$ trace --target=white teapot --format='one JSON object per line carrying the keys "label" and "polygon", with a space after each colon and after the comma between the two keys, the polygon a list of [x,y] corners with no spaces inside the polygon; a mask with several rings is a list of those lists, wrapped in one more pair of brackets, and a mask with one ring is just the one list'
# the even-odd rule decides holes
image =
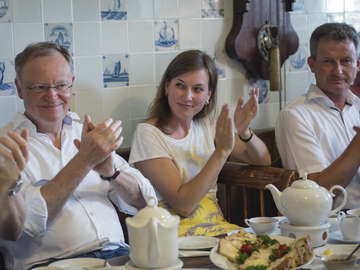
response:
{"label": "white teapot", "polygon": [[126,224],[128,229],[130,246],[130,258],[132,263],[139,268],[165,268],[174,266],[177,262],[178,258],[178,234],[179,216],[173,216],[165,209],[158,207],[157,208],[156,199],[150,196],[147,200],[147,207],[139,211],[134,217],[126,218]]}
{"label": "white teapot", "polygon": [[[303,179],[294,181],[291,186],[286,188],[282,193],[272,184],[269,184],[264,187],[270,190],[278,210],[289,220],[292,225],[301,226],[317,226],[324,222],[328,216],[335,214],[344,206],[347,201],[347,194],[344,188],[338,185],[334,185],[329,191],[319,185],[315,182],[307,179],[307,173],[304,173]],[[344,195],[344,199],[340,206],[332,211],[331,210],[333,203],[333,197],[336,196],[332,193],[334,189],[340,189]]]}

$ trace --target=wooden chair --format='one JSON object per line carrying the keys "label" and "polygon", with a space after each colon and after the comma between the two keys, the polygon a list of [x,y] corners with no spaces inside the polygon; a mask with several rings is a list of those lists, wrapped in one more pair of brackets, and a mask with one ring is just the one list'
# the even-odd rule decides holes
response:
{"label": "wooden chair", "polygon": [[[249,209],[255,206],[254,203],[249,204],[249,200],[248,195],[250,190],[256,190],[259,194],[259,198],[260,212],[261,216],[265,216],[265,206],[270,200],[274,208],[275,206],[272,199],[268,199],[266,203],[264,197],[264,189],[267,184],[272,184],[278,188],[281,191],[290,185],[295,180],[299,179],[299,175],[297,171],[273,167],[264,167],[247,165],[233,162],[226,162],[218,177],[218,183],[226,185],[226,199],[227,219],[229,222],[233,222],[233,213],[232,209],[233,207],[231,189],[232,186],[237,186],[242,188],[242,192],[241,196],[243,197],[243,206],[239,205],[239,208],[243,207],[244,211],[244,219],[249,217]],[[270,192],[268,191],[271,196]]]}

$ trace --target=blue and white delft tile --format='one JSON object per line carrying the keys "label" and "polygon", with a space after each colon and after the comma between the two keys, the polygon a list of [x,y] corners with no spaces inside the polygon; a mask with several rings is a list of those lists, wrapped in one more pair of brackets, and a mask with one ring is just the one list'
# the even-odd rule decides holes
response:
{"label": "blue and white delft tile", "polygon": [[110,87],[114,87],[129,86],[129,54],[118,54],[114,55],[103,55],[103,76],[104,88]]}
{"label": "blue and white delft tile", "polygon": [[295,1],[292,5],[293,9],[293,12],[300,13],[305,13],[306,6],[305,5],[305,0],[299,0]]}
{"label": "blue and white delft tile", "polygon": [[330,23],[337,22],[341,23],[344,22],[344,13],[328,13],[327,16],[327,22]]}
{"label": "blue and white delft tile", "polygon": [[45,23],[44,28],[46,41],[53,42],[57,44],[57,45],[65,48],[69,51],[72,56],[74,56],[73,45],[73,24],[71,23],[55,24],[57,23]]}
{"label": "blue and white delft tile", "polygon": [[14,96],[16,91],[15,90],[14,76],[15,72],[14,65],[14,61],[4,60],[0,60],[0,96]]}
{"label": "blue and white delft tile", "polygon": [[178,20],[158,20],[154,22],[155,26],[154,28],[155,32],[155,50],[158,51],[173,51],[178,50],[178,42],[179,44],[178,38],[179,34],[178,33]]}
{"label": "blue and white delft tile", "polygon": [[223,50],[221,51],[209,50],[204,51],[211,57],[215,64],[217,68],[218,78],[221,79],[226,78],[226,65],[224,64],[225,62],[225,51]]}
{"label": "blue and white delft tile", "polygon": [[251,95],[251,90],[254,89],[259,88],[259,92],[258,103],[261,104],[266,103],[268,99],[269,93],[269,81],[265,80],[260,80],[253,78],[252,77],[249,81],[248,94],[250,99]]}
{"label": "blue and white delft tile", "polygon": [[11,22],[11,4],[10,0],[0,0],[0,23],[3,22]]}
{"label": "blue and white delft tile", "polygon": [[202,0],[202,17],[205,18],[210,18],[223,17],[225,16],[224,1],[225,0]]}
{"label": "blue and white delft tile", "polygon": [[307,51],[307,44],[300,44],[298,49],[296,53],[290,56],[289,59],[290,64],[289,67],[289,71],[302,71],[307,70],[307,60],[308,56]]}
{"label": "blue and white delft tile", "polygon": [[101,0],[101,19],[102,21],[113,20],[127,20],[127,15],[126,0]]}

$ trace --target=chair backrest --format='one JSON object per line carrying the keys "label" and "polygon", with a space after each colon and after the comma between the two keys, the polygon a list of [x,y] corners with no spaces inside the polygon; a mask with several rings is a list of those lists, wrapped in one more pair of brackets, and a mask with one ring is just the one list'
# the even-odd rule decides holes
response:
{"label": "chair backrest", "polygon": [[229,222],[233,222],[232,214],[233,216],[231,197],[231,186],[236,186],[241,187],[243,191],[241,195],[243,199],[244,219],[249,217],[249,211],[254,205],[248,203],[248,198],[249,190],[254,189],[259,192],[259,203],[261,211],[261,216],[266,216],[265,209],[264,189],[267,184],[272,184],[278,188],[281,191],[290,185],[295,180],[299,179],[299,175],[297,171],[273,167],[267,167],[255,166],[232,162],[226,162],[219,175],[217,183],[226,185],[226,197],[227,219]]}

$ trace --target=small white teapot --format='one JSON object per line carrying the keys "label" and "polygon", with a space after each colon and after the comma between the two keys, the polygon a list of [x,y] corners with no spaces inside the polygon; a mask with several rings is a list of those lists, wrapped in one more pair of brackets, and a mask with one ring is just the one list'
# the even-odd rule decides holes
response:
{"label": "small white teapot", "polygon": [[[307,179],[307,173],[304,173],[303,179],[294,181],[291,186],[286,188],[282,193],[272,184],[269,184],[264,187],[270,190],[278,210],[280,211],[282,215],[286,216],[292,225],[301,226],[315,226],[320,225],[329,216],[338,212],[347,202],[347,194],[344,188],[338,185],[334,185],[329,191],[319,185],[315,182]],[[332,211],[331,210],[333,203],[333,197],[336,196],[332,193],[334,189],[340,189],[344,195],[344,199],[340,206]]]}
{"label": "small white teapot", "polygon": [[130,246],[130,258],[132,263],[139,268],[165,268],[174,266],[177,262],[178,258],[178,234],[179,216],[173,216],[165,209],[158,207],[157,208],[156,199],[150,196],[147,200],[147,207],[141,210],[132,218],[126,218],[126,224],[128,229]]}

